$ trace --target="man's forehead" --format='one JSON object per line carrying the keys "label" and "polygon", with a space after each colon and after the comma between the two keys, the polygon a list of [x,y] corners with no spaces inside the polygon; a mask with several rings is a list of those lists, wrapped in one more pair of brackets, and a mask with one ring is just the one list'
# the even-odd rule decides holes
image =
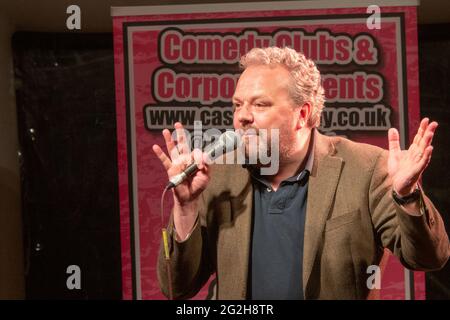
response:
{"label": "man's forehead", "polygon": [[268,95],[264,92],[266,91],[263,91],[259,92],[251,92],[250,95],[242,96],[240,96],[238,92],[236,95],[236,91],[232,98],[233,101],[239,101],[245,99],[255,100],[258,99],[268,98]]}

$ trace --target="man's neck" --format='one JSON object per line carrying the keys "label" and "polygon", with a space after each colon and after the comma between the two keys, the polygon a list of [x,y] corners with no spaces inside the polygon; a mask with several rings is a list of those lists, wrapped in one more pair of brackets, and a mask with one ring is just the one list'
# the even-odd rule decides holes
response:
{"label": "man's neck", "polygon": [[280,159],[279,169],[276,175],[266,176],[266,178],[271,185],[274,190],[276,191],[283,180],[285,180],[293,176],[304,169],[311,149],[310,144],[311,138],[313,131],[312,129],[304,129],[305,131],[296,139],[298,140],[297,145],[293,152],[288,159]]}

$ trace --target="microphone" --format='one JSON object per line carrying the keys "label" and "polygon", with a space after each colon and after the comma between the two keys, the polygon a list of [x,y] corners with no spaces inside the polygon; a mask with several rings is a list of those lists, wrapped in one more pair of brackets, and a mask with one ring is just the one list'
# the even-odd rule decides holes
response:
{"label": "microphone", "polygon": [[[239,139],[237,134],[233,131],[226,131],[221,135],[217,141],[207,147],[208,150],[205,152],[210,160],[214,160],[224,153],[224,151],[231,151],[236,149],[238,145]],[[172,177],[167,184],[166,189],[170,189],[177,186],[199,170],[197,164],[193,163],[182,172]]]}

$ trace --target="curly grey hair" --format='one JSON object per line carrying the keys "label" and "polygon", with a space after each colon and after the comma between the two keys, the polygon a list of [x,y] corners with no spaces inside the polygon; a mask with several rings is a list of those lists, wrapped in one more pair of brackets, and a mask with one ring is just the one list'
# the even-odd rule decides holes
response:
{"label": "curly grey hair", "polygon": [[315,127],[320,126],[321,115],[324,105],[325,99],[324,94],[324,90],[321,83],[321,76],[314,62],[295,50],[287,47],[282,48],[276,47],[269,47],[265,48],[254,48],[240,58],[240,67],[243,69],[253,65],[282,65],[290,72],[292,79],[292,84],[290,90],[290,94],[295,105],[299,106],[309,102],[312,108],[311,116],[308,120],[309,125]]}

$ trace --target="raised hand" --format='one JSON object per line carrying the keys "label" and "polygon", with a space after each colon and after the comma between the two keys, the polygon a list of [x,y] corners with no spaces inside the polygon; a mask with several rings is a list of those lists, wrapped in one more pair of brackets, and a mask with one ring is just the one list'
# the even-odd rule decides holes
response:
{"label": "raised hand", "polygon": [[178,122],[174,125],[176,130],[177,138],[177,143],[173,140],[169,130],[163,130],[163,135],[168,153],[168,155],[164,153],[164,152],[159,145],[153,145],[153,150],[163,165],[167,173],[169,179],[174,176],[180,173],[189,165],[195,161],[200,169],[197,172],[174,189],[174,199],[179,205],[184,206],[197,199],[199,195],[206,187],[209,181],[209,172],[205,156],[200,150],[196,149],[191,152],[188,146],[185,133],[182,124]]}
{"label": "raised hand", "polygon": [[405,196],[413,192],[423,172],[430,162],[433,149],[431,144],[438,122],[429,122],[429,118],[424,118],[421,122],[417,133],[410,147],[406,150],[401,150],[399,140],[399,134],[397,130],[393,128],[389,129],[388,135],[389,143],[388,173],[392,180],[394,190],[401,196]]}

